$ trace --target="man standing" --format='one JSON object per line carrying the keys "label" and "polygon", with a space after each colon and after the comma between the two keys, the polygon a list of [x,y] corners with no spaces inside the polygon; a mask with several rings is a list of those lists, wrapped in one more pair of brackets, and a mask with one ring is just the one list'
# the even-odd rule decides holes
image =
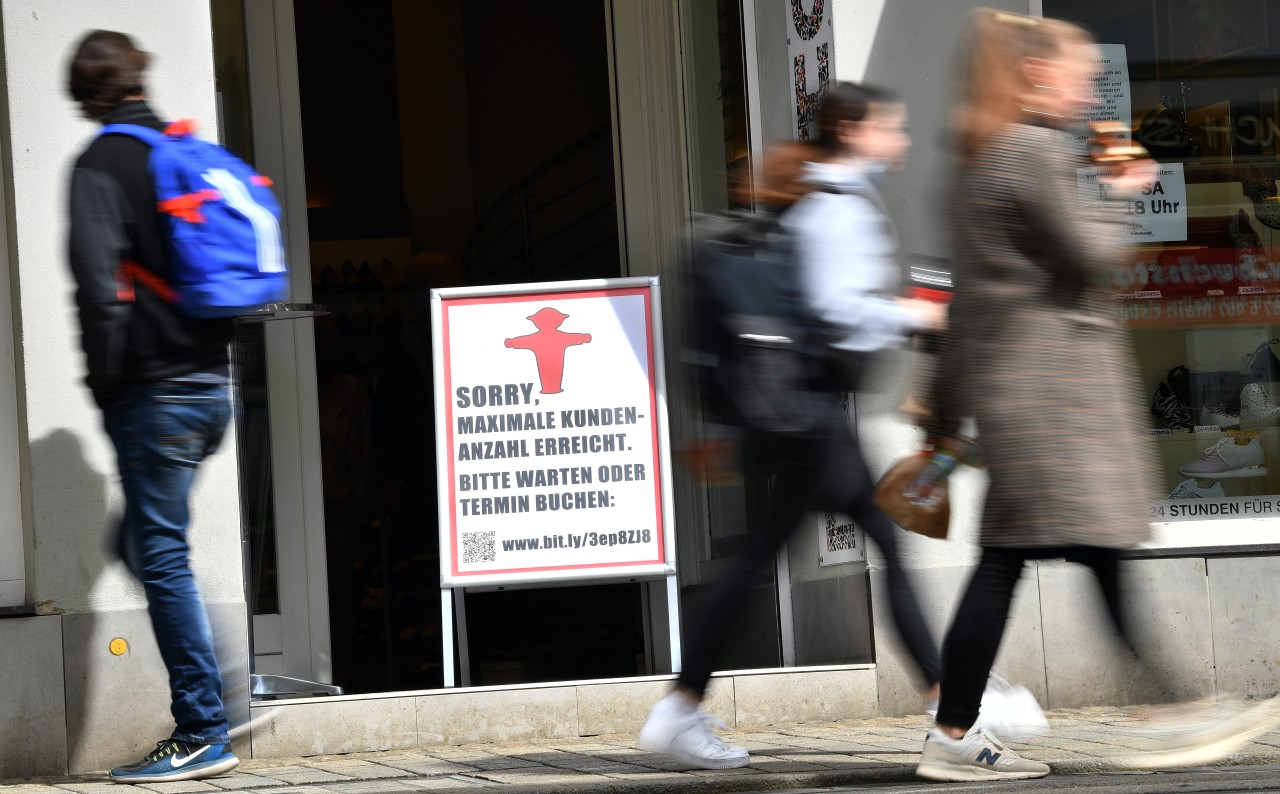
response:
{"label": "man standing", "polygon": [[[231,749],[210,625],[188,561],[189,494],[198,465],[220,443],[230,416],[228,347],[234,330],[230,319],[196,320],[181,315],[162,296],[170,271],[164,219],[158,214],[156,192],[149,168],[150,146],[131,135],[104,135],[94,140],[76,162],[71,178],[69,259],[77,285],[76,298],[88,371],[86,382],[103,413],[105,427],[115,447],[126,504],[117,546],[121,559],[143,585],[157,643],[168,672],[175,731],[139,762],[111,769],[110,777],[119,782],[142,783],[206,778],[232,770],[240,763]],[[70,63],[69,91],[86,117],[102,124],[124,123],[164,129],[147,105],[142,78],[149,57],[120,32],[92,31],[79,44]]]}

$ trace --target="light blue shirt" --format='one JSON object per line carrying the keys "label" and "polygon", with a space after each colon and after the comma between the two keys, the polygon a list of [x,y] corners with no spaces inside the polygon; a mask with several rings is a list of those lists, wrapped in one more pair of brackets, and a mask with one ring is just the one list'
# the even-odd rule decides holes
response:
{"label": "light blue shirt", "polygon": [[911,314],[894,300],[902,283],[897,257],[897,235],[876,190],[865,171],[851,165],[809,163],[804,181],[845,192],[813,191],[784,214],[781,222],[792,236],[800,269],[803,295],[818,318],[836,331],[835,348],[857,352],[873,352],[900,344],[912,328]]}

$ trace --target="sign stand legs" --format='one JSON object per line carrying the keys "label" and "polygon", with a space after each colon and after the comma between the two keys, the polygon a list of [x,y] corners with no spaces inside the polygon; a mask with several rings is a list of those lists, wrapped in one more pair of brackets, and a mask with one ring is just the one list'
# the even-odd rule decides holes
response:
{"label": "sign stand legs", "polygon": [[464,687],[472,686],[471,673],[465,600],[466,588],[458,588],[455,601],[456,639],[458,650],[458,661],[460,685]]}
{"label": "sign stand legs", "polygon": [[443,684],[447,689],[457,686],[455,664],[455,630],[453,618],[453,594],[451,588],[446,587],[441,589],[441,623]]}
{"label": "sign stand legs", "polygon": [[667,592],[667,599],[669,643],[672,673],[678,673],[682,671],[682,655],[680,631],[679,591],[678,576],[669,574],[665,579]]}

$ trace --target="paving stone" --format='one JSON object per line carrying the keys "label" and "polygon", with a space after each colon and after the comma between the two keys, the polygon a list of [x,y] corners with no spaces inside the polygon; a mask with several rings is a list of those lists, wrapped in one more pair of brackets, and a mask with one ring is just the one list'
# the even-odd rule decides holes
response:
{"label": "paving stone", "polygon": [[780,774],[827,771],[828,767],[811,762],[757,755],[752,753],[750,767],[766,773],[775,774]]}
{"label": "paving stone", "polygon": [[476,773],[475,777],[499,783],[514,785],[571,786],[584,790],[594,790],[607,789],[610,781],[607,777],[597,775],[577,774],[563,770],[546,767],[534,767],[530,768],[510,769],[491,772],[487,771]]}
{"label": "paving stone", "polygon": [[44,785],[36,784],[16,784],[14,785],[0,785],[0,791],[4,794],[61,794],[59,789],[51,784]]}
{"label": "paving stone", "polygon": [[305,763],[309,767],[346,776],[359,780],[375,780],[389,778],[407,777],[413,773],[394,767],[370,762],[365,760],[344,760],[340,761],[328,761],[321,763]]}
{"label": "paving stone", "polygon": [[390,759],[377,761],[379,764],[419,776],[443,775],[476,771],[476,767],[454,762],[424,757],[415,758]]}
{"label": "paving stone", "polygon": [[748,767],[715,770],[695,769],[691,770],[686,774],[698,777],[712,777],[742,775],[759,775],[764,774],[762,771]]}
{"label": "paving stone", "polygon": [[211,785],[207,782],[198,780],[178,781],[156,783],[146,783],[136,784],[136,787],[163,794],[192,794],[199,792],[221,791],[221,789]]}
{"label": "paving stone", "polygon": [[230,774],[208,779],[204,781],[217,788],[230,791],[244,790],[283,786],[287,785],[286,781],[259,774],[237,772]]}
{"label": "paving stone", "polygon": [[806,749],[835,753],[877,752],[885,749],[882,743],[878,742],[874,743],[866,742],[856,743],[852,742],[802,736],[796,736],[791,739],[790,746]]}
{"label": "paving stone", "polygon": [[270,776],[291,785],[306,784],[318,784],[351,780],[350,777],[324,770],[301,765],[293,765],[273,768],[270,772]]}
{"label": "paving stone", "polygon": [[77,794],[105,794],[110,791],[119,794],[119,785],[103,779],[106,775],[97,775],[80,780],[58,782],[54,784],[60,789],[77,792]]}
{"label": "paving stone", "polygon": [[406,783],[419,791],[482,791],[487,788],[496,788],[500,785],[477,779],[466,779],[450,776],[411,779]]}
{"label": "paving stone", "polygon": [[327,784],[321,787],[332,792],[340,792],[344,794],[398,794],[417,790],[406,783],[415,778],[392,778],[394,779],[364,780]]}

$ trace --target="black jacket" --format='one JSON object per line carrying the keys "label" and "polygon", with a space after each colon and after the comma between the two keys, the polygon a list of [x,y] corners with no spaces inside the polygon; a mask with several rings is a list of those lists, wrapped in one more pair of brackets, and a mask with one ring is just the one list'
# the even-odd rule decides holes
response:
{"label": "black jacket", "polygon": [[[227,373],[228,346],[234,332],[231,319],[197,320],[186,317],[139,282],[130,301],[121,274],[121,263],[132,260],[165,281],[170,275],[164,217],[158,212],[155,188],[149,169],[150,145],[130,136],[112,135],[95,139],[77,161],[71,177],[69,257],[77,285],[76,298],[88,371],[86,381],[100,407],[106,408],[125,399],[132,388],[196,373]],[[145,101],[125,101],[107,117],[106,123],[132,123],[163,130],[164,124],[154,116]]]}

